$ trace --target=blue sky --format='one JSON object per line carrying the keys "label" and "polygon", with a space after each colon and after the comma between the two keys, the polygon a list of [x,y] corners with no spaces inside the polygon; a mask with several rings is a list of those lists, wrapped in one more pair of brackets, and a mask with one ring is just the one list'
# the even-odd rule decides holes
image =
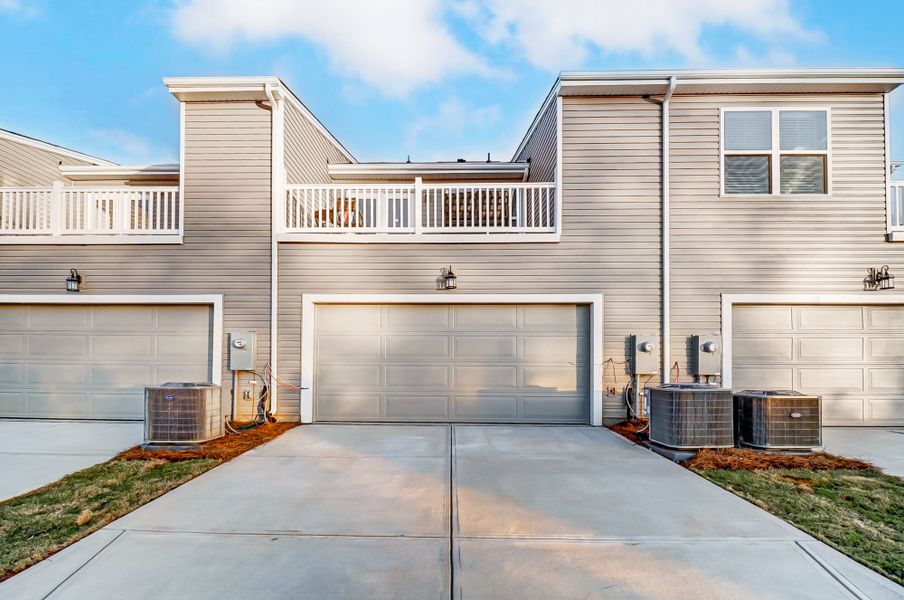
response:
{"label": "blue sky", "polygon": [[[122,163],[175,162],[178,154],[178,106],[160,81],[166,75],[279,75],[359,160],[429,160],[465,158],[509,158],[559,70],[739,66],[904,66],[904,4],[899,1],[755,0],[453,0],[268,0],[102,1],[0,0],[0,53],[3,57],[0,126]],[[892,159],[904,159],[904,90],[892,94]]]}

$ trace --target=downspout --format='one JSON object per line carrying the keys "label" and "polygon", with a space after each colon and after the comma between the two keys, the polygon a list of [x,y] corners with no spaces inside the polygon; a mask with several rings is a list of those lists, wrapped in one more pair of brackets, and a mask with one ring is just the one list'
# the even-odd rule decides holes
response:
{"label": "downspout", "polygon": [[661,103],[661,141],[662,145],[661,154],[662,163],[661,168],[661,215],[662,231],[661,235],[662,251],[661,275],[662,279],[662,371],[661,380],[664,384],[671,380],[670,355],[670,191],[670,173],[669,164],[670,158],[669,143],[669,110],[670,100],[677,85],[677,80],[676,76],[670,76],[668,88]]}
{"label": "downspout", "polygon": [[284,150],[284,100],[279,91],[274,91],[272,84],[266,83],[263,88],[272,107],[271,116],[271,219],[270,228],[271,232],[270,283],[270,344],[268,382],[270,393],[270,411],[274,416],[277,412],[278,402],[277,374],[278,354],[278,258],[277,224],[282,217],[282,203],[285,179]]}

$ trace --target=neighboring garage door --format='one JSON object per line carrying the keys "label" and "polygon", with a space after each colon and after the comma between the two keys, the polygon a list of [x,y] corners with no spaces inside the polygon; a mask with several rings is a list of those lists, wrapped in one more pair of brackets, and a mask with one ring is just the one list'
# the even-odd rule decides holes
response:
{"label": "neighboring garage door", "polygon": [[0,417],[89,419],[143,419],[143,387],[170,381],[210,381],[211,368],[211,307],[201,305],[180,306],[58,305],[0,305]]}
{"label": "neighboring garage door", "polygon": [[737,390],[750,388],[791,389],[822,395],[824,425],[904,425],[904,306],[734,306],[732,318],[732,387]]}
{"label": "neighboring garage door", "polygon": [[590,318],[587,306],[560,305],[319,305],[316,309],[314,396],[316,421],[520,422],[527,423],[587,423],[589,419],[589,368]]}

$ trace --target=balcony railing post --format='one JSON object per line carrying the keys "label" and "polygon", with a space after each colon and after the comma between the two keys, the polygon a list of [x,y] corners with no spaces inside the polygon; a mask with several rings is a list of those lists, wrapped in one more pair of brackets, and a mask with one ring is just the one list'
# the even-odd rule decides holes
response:
{"label": "balcony railing post", "polygon": [[425,202],[424,195],[423,181],[421,177],[415,177],[414,192],[412,201],[410,218],[414,223],[415,234],[418,235],[423,232],[423,212],[422,208]]}
{"label": "balcony railing post", "polygon": [[63,183],[59,181],[55,181],[52,187],[50,208],[51,212],[51,235],[56,237],[63,235],[65,214],[64,197],[64,188]]}

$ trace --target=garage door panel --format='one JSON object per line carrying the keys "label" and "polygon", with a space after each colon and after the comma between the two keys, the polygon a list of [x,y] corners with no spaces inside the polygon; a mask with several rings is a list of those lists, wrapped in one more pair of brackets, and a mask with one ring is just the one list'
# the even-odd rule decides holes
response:
{"label": "garage door panel", "polygon": [[904,311],[899,307],[893,307],[884,306],[880,307],[866,307],[867,315],[867,323],[870,330],[885,331],[889,329],[897,329],[904,330]]}
{"label": "garage door panel", "polygon": [[569,421],[587,418],[587,403],[582,395],[574,394],[558,394],[552,398],[528,396],[522,398],[523,410],[526,416],[552,421],[562,420]]}
{"label": "garage door panel", "polygon": [[902,332],[902,337],[896,338],[871,338],[868,342],[869,353],[868,358],[878,360],[890,360],[904,363],[904,332]]}
{"label": "garage door panel", "polygon": [[[391,359],[408,358],[445,358],[449,356],[449,338],[445,336],[413,335],[393,335],[386,338],[386,356]],[[379,353],[375,359],[380,360]]]}
{"label": "garage door panel", "polygon": [[791,331],[793,327],[793,317],[791,307],[771,306],[745,306],[742,311],[736,312],[733,316],[733,328],[736,334],[742,335],[749,332],[774,331]]}
{"label": "garage door panel", "polygon": [[870,389],[878,391],[889,392],[904,390],[904,369],[898,368],[891,369],[871,368],[869,371],[869,377]]}
{"label": "garage door panel", "polygon": [[[0,334],[0,357],[18,357],[26,353],[26,338],[24,335],[8,334]],[[1,323],[0,327],[4,327]]]}
{"label": "garage door panel", "polygon": [[143,306],[96,306],[91,312],[93,330],[108,331],[117,331],[137,329],[149,330],[155,328],[155,312]]}
{"label": "garage door panel", "polygon": [[25,370],[25,365],[19,364],[8,364],[0,363],[0,384],[22,384],[26,383]]}
{"label": "garage door panel", "polygon": [[391,394],[386,397],[385,413],[388,417],[404,420],[416,420],[427,417],[434,418],[447,418],[449,414],[449,407],[450,397],[446,394],[419,394],[415,395]]}
{"label": "garage door panel", "polygon": [[571,306],[537,305],[535,306],[523,306],[519,309],[524,328],[528,329],[553,330],[559,332],[575,332],[586,331],[589,315],[587,311],[581,307]]}
{"label": "garage door panel", "polygon": [[861,362],[864,357],[864,340],[860,338],[839,338],[813,337],[798,339],[798,357],[803,361],[823,361],[827,360],[844,362],[849,361]]}
{"label": "garage door panel", "polygon": [[793,369],[790,367],[767,367],[755,368],[735,367],[733,370],[733,387],[738,390],[749,389],[791,389],[794,387],[793,382]]}
{"label": "garage door panel", "polygon": [[481,306],[477,307],[465,305],[452,306],[455,330],[465,330],[472,329],[478,331],[484,331],[488,328],[515,328],[517,324],[517,306]]}
{"label": "garage door panel", "polygon": [[755,359],[768,361],[785,360],[789,360],[793,358],[794,339],[790,337],[762,338],[749,337],[741,337],[736,337],[735,356],[742,359]]}
{"label": "garage door panel", "polygon": [[387,326],[393,330],[435,330],[439,328],[446,328],[450,326],[450,312],[448,307],[440,305],[426,305],[420,306],[410,305],[390,305],[385,308]]}
{"label": "garage door panel", "polygon": [[76,331],[89,329],[91,324],[91,306],[75,306],[69,307],[65,310],[61,310],[58,306],[50,305],[39,305],[28,308],[28,327],[32,330],[57,330]]}
{"label": "garage door panel", "polygon": [[522,357],[526,360],[532,360],[548,362],[552,361],[573,362],[582,362],[585,357],[587,342],[586,338],[575,336],[523,336],[522,341]]}
{"label": "garage door panel", "polygon": [[864,328],[863,310],[860,306],[842,306],[838,307],[828,306],[817,306],[815,307],[800,307],[796,309],[797,315],[797,330],[802,331],[827,331],[850,330],[860,330]]}
{"label": "garage door panel", "polygon": [[353,306],[341,305],[325,305],[317,307],[316,316],[316,328],[322,332],[355,332],[379,330],[381,325],[381,307],[373,305],[357,305]]}
{"label": "garage door panel", "polygon": [[91,336],[89,341],[91,350],[90,351],[92,357],[117,359],[146,358],[153,356],[154,338],[148,335],[113,335]]}
{"label": "garage door panel", "polygon": [[387,365],[386,370],[386,386],[390,388],[399,388],[403,389],[410,388],[440,387],[447,388],[450,384],[450,368],[444,365],[440,366],[430,365]]}
{"label": "garage door panel", "polygon": [[382,337],[378,335],[325,335],[318,340],[317,351],[324,361],[345,360],[368,360],[379,361],[382,354]]}
{"label": "garage door panel", "polygon": [[518,368],[514,366],[498,366],[477,365],[473,366],[454,366],[454,384],[456,388],[466,389],[470,388],[481,389],[515,388],[518,384]]}
{"label": "garage door panel", "polygon": [[517,357],[517,337],[513,336],[466,336],[458,335],[454,338],[455,356],[458,359],[486,358],[491,357],[497,360],[507,360],[514,361]]}
{"label": "garage door panel", "polygon": [[[357,305],[329,305],[316,308],[314,340],[314,395],[316,420],[535,422],[586,423],[589,415],[588,379],[589,341],[589,309],[573,305],[403,305],[367,306],[364,314]],[[343,311],[351,315],[375,315],[379,310],[381,321],[370,320],[356,332],[344,329],[342,334],[358,340],[378,335],[382,341],[380,360],[368,357],[365,362],[355,363],[353,354],[342,356],[348,342],[336,343],[336,323],[345,322]],[[366,392],[374,394],[368,410],[339,408],[331,404],[345,404],[344,396]],[[365,379],[349,371],[363,369],[373,377]],[[321,309],[329,310],[329,319],[318,316]],[[376,370],[383,374],[378,382]],[[550,405],[541,409],[543,401]]]}
{"label": "garage door panel", "polygon": [[46,392],[31,391],[26,395],[27,411],[32,416],[51,418],[87,418],[91,417],[89,397],[87,393]]}
{"label": "garage door panel", "polygon": [[326,418],[352,420],[363,420],[377,418],[381,415],[381,397],[377,394],[356,393],[352,391],[341,394],[325,394],[319,395],[316,407],[317,412],[321,417]]}
{"label": "garage door panel", "polygon": [[473,420],[517,421],[519,413],[518,408],[518,397],[514,395],[484,393],[482,394],[455,394],[454,399],[454,416],[460,419]]}
{"label": "garage door panel", "polygon": [[27,367],[27,376],[26,383],[30,385],[51,386],[76,385],[86,385],[89,381],[89,369],[88,365],[54,364],[30,363]]}
{"label": "garage door panel", "polygon": [[[786,388],[822,395],[824,423],[836,425],[904,424],[904,306],[821,305],[817,306],[742,306],[733,307],[732,371],[734,388]],[[776,329],[772,317],[790,312],[794,316],[790,332]],[[790,339],[795,349],[790,357],[785,350]]]}
{"label": "garage door panel", "polygon": [[28,336],[27,344],[28,348],[28,356],[33,357],[58,356],[80,356],[85,354],[89,350],[88,337],[84,335],[46,334],[34,334]]}
{"label": "garage door panel", "polygon": [[0,305],[0,320],[5,331],[3,337],[16,342],[5,347],[17,346],[20,352],[0,354],[0,381],[5,387],[0,405],[0,417],[139,419],[143,416],[143,390],[145,386],[173,381],[210,382],[212,357],[211,331],[211,307],[203,305],[42,305]]}

